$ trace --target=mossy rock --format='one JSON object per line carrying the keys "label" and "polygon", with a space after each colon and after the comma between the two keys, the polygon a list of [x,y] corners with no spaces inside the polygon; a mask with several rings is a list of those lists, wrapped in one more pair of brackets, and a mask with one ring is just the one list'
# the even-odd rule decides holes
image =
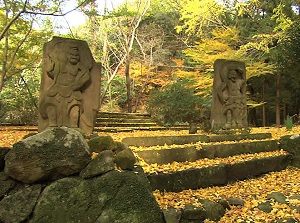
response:
{"label": "mossy rock", "polygon": [[225,211],[224,207],[220,204],[206,199],[202,200],[200,199],[199,201],[201,202],[206,213],[206,218],[213,221],[217,222],[224,216],[225,212]]}
{"label": "mossy rock", "polygon": [[114,150],[118,147],[117,146],[115,142],[111,136],[98,136],[94,137],[88,141],[89,149],[90,147],[90,152],[94,152],[99,153],[105,150]]}
{"label": "mossy rock", "polygon": [[114,147],[116,148],[112,151],[116,154],[126,149],[128,149],[128,146],[125,144],[121,142],[115,142],[116,147]]}
{"label": "mossy rock", "polygon": [[268,200],[267,202],[263,202],[261,203],[257,206],[259,210],[260,210],[266,213],[270,213],[273,209],[272,205]]}
{"label": "mossy rock", "polygon": [[135,162],[136,162],[136,158],[131,150],[131,149],[127,148],[129,149],[124,149],[124,150],[118,153],[117,154],[115,158],[115,162],[117,166],[124,170],[133,170]]}
{"label": "mossy rock", "polygon": [[74,177],[64,178],[53,183],[45,188],[35,208],[31,221],[32,223],[49,222],[89,222],[93,223],[97,222],[102,223],[120,222],[125,223],[164,223],[163,215],[151,191],[148,189],[149,183],[143,180],[139,175],[144,173],[136,173],[129,171],[120,172],[114,170],[100,176],[86,180]]}

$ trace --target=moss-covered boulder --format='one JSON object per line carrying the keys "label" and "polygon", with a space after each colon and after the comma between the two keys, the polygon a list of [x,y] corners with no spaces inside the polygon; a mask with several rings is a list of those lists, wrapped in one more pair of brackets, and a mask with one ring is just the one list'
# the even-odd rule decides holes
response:
{"label": "moss-covered boulder", "polygon": [[0,199],[7,194],[7,192],[15,186],[16,182],[9,177],[2,171],[1,173],[0,171]]}
{"label": "moss-covered boulder", "polygon": [[81,133],[73,129],[65,127],[59,128],[52,128],[40,133],[20,141],[13,145],[13,149],[8,152],[5,158],[5,169],[6,174],[15,179],[25,183],[33,183],[50,179],[57,179],[80,172],[88,163],[91,160],[88,146]]}
{"label": "moss-covered boulder", "polygon": [[99,153],[105,150],[115,150],[117,146],[115,142],[111,136],[98,136],[91,138],[88,142],[89,147],[91,152],[94,152]]}
{"label": "moss-covered boulder", "polygon": [[133,172],[129,171],[121,172],[114,170],[100,176],[89,179],[75,178],[65,178],[57,181],[45,188],[36,206],[33,215],[32,223],[43,222],[63,222],[67,223],[72,222],[90,222],[109,223],[113,222],[132,223],[164,223],[163,215],[156,201],[144,179],[145,178],[138,175],[142,172]]}
{"label": "moss-covered boulder", "polygon": [[208,219],[212,221],[217,222],[224,216],[225,212],[225,211],[224,207],[220,204],[216,202],[211,201],[206,199],[200,199],[199,201],[201,202],[205,211],[206,220],[207,219]]}
{"label": "moss-covered boulder", "polygon": [[292,156],[292,158],[291,165],[296,167],[300,168],[300,135],[298,134],[294,135],[284,136],[280,139],[280,148],[284,150],[289,152]]}
{"label": "moss-covered boulder", "polygon": [[41,185],[33,185],[35,186],[26,187],[13,194],[10,195],[1,200],[0,205],[0,222],[8,222],[6,223],[13,222],[24,222],[24,220],[28,219],[30,216],[38,198],[40,194],[41,190]]}
{"label": "moss-covered boulder", "polygon": [[132,151],[128,148],[129,149],[125,149],[118,153],[117,154],[114,160],[117,166],[124,170],[133,170],[135,162],[136,162],[136,158]]}
{"label": "moss-covered boulder", "polygon": [[113,152],[110,150],[105,150],[97,155],[94,159],[92,159],[86,167],[80,172],[80,176],[85,179],[90,178],[97,176],[99,176],[112,170],[115,169],[114,156]]}
{"label": "moss-covered boulder", "polygon": [[112,151],[116,154],[119,152],[123,151],[124,149],[128,149],[129,147],[125,144],[121,142],[117,142],[116,140],[115,144],[116,146],[114,150]]}

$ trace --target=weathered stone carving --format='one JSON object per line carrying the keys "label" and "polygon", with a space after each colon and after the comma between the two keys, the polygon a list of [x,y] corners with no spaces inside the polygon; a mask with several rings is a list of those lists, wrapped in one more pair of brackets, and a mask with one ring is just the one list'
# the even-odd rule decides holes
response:
{"label": "weathered stone carving", "polygon": [[99,108],[100,84],[101,66],[94,61],[90,49],[85,41],[56,37],[54,37],[51,41],[44,44],[42,80],[41,84],[39,109],[40,113],[39,120],[39,131],[42,131],[48,127],[57,127],[64,126],[74,128],[80,128],[88,133],[92,133],[97,112]]}
{"label": "weathered stone carving", "polygon": [[222,129],[238,129],[248,127],[247,118],[246,93],[246,71],[244,62],[235,61],[229,60],[219,59],[214,62],[214,71],[215,73],[213,85],[213,97],[211,113],[211,124],[213,130]]}

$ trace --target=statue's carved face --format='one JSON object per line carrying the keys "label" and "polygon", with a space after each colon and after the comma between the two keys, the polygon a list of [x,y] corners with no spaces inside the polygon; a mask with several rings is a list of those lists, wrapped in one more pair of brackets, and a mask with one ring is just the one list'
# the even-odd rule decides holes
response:
{"label": "statue's carved face", "polygon": [[234,82],[236,81],[237,77],[237,72],[234,70],[230,70],[228,74],[228,79],[229,79]]}
{"label": "statue's carved face", "polygon": [[67,58],[68,56],[68,60],[72,65],[76,65],[79,61],[80,60],[79,51],[77,47],[70,47],[70,49]]}

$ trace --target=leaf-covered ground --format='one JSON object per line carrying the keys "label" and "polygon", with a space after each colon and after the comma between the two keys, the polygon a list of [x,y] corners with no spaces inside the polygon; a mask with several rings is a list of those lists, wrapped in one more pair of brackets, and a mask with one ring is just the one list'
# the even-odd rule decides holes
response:
{"label": "leaf-covered ground", "polygon": [[[273,192],[280,192],[289,197],[296,195],[300,195],[300,169],[296,168],[289,168],[282,171],[267,174],[255,179],[251,179],[220,187],[214,187],[195,190],[186,190],[179,193],[165,192],[154,191],[154,194],[161,208],[173,207],[178,208],[182,208],[186,204],[201,205],[196,198],[209,199],[215,201],[226,197],[243,199],[245,202],[244,206],[232,206],[230,211],[227,211],[226,215],[222,218],[220,222],[260,222],[262,223],[271,222],[276,219],[293,217],[300,220],[300,213],[295,209],[291,208],[291,205],[300,206],[299,200],[288,200],[290,205],[272,202],[273,210],[269,213],[262,212],[257,207],[258,204],[267,200],[267,195]],[[36,133],[35,128],[30,126],[26,127],[0,127],[0,147],[10,147],[16,142],[20,140],[26,135],[32,133]],[[187,135],[188,131],[134,131],[136,132],[116,133],[98,133],[102,135],[111,135],[117,141],[121,141],[123,138],[131,136],[147,136],[170,135]],[[164,165],[154,165],[143,164],[145,171],[149,173],[158,171],[165,172],[178,170],[184,168],[190,167],[194,165],[214,165],[214,163],[206,164],[201,161],[195,162],[186,162],[182,164],[175,163]],[[284,128],[252,128],[250,133],[271,132],[273,139],[278,139],[284,135],[291,135],[300,134],[300,126],[292,128],[292,131],[288,131]],[[218,159],[211,161],[217,164],[220,162],[238,162],[237,157]],[[285,151],[274,151],[276,152],[260,153],[259,156],[274,155],[280,155]],[[239,156],[239,159],[251,159],[253,155]],[[202,132],[197,133],[202,134]]]}
{"label": "leaf-covered ground", "polygon": [[[26,135],[32,133],[36,133],[36,127],[30,126],[18,126],[20,127],[12,126],[0,126],[0,147],[11,147],[15,143],[20,140]],[[187,130],[175,131],[167,130],[162,131],[137,131],[131,132],[109,133],[97,133],[103,135],[109,135],[113,137],[115,141],[120,141],[125,137],[148,136],[166,136],[185,135],[189,134]],[[279,139],[281,136],[286,135],[300,134],[300,126],[295,126],[291,131],[287,131],[285,127],[279,128],[251,128],[250,133],[272,133],[272,137],[275,139]],[[198,131],[197,134],[207,134],[204,132]]]}
{"label": "leaf-covered ground", "polygon": [[[300,195],[300,169],[296,168],[289,168],[279,172],[270,173],[258,178],[238,182],[221,187],[217,186],[213,187],[195,190],[186,190],[179,193],[168,192],[162,193],[158,191],[153,192],[162,209],[172,206],[176,208],[182,208],[187,203],[191,203],[195,205],[201,205],[197,200],[197,198],[208,199],[215,201],[226,198],[236,198],[243,199],[245,202],[244,206],[232,206],[230,211],[227,211],[226,215],[219,222],[256,222],[266,223],[276,219],[293,217],[300,220],[300,215],[296,210],[292,209],[289,205],[273,202],[273,210],[269,213],[262,212],[257,208],[258,204],[267,200],[267,196],[272,192],[282,192],[285,196],[290,197],[294,195]],[[291,199],[287,201],[291,204],[300,206],[300,201],[298,200]]]}

